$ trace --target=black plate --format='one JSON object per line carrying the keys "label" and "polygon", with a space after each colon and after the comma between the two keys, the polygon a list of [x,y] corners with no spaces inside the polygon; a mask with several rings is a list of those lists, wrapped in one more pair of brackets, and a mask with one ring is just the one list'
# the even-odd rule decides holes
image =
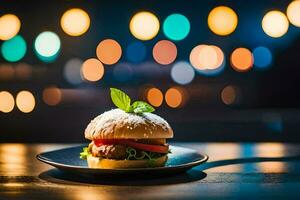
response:
{"label": "black plate", "polygon": [[79,159],[79,154],[84,146],[80,146],[62,149],[49,152],[42,153],[37,155],[37,159],[41,161],[51,165],[61,170],[73,173],[80,175],[118,175],[141,174],[145,175],[162,174],[172,174],[185,171],[191,168],[207,161],[209,156],[200,154],[196,151],[192,149],[175,146],[170,146],[172,153],[168,155],[168,161],[164,167],[148,168],[122,169],[94,169],[88,168],[86,160]]}

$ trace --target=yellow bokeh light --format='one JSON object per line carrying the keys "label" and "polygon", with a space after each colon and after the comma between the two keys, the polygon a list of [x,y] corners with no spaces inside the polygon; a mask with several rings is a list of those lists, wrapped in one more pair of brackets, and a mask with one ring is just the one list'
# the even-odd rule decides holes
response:
{"label": "yellow bokeh light", "polygon": [[238,23],[238,17],[234,10],[228,7],[224,6],[219,6],[215,8],[209,13],[208,20],[208,25],[211,31],[218,35],[224,36],[227,35],[231,34],[236,28]]}
{"label": "yellow bokeh light", "polygon": [[14,98],[11,93],[10,93],[6,91],[1,91],[0,94],[0,111],[6,113],[8,113],[12,111],[14,107],[15,103]]}
{"label": "yellow bokeh light", "polygon": [[300,27],[300,0],[294,0],[296,1],[292,1],[287,8],[287,16],[290,22],[295,26]]}
{"label": "yellow bokeh light", "polygon": [[122,55],[122,49],[119,43],[116,41],[112,39],[105,39],[99,43],[96,49],[96,54],[98,58],[101,62],[105,64],[110,65],[114,64],[118,62]]}
{"label": "yellow bokeh light", "polygon": [[6,14],[1,17],[0,18],[0,40],[8,40],[12,38],[16,35],[17,35],[20,29],[21,25],[21,23],[18,17],[12,14]]}
{"label": "yellow bokeh light", "polygon": [[163,100],[163,93],[157,88],[151,88],[147,90],[147,95],[146,93],[147,100],[150,104],[156,107],[158,107],[162,104]]}
{"label": "yellow bokeh light", "polygon": [[160,25],[158,18],[152,13],[143,11],[136,14],[131,19],[129,27],[132,34],[132,35],[138,39],[143,40],[149,40],[153,38],[157,35],[159,31]]}
{"label": "yellow bokeh light", "polygon": [[99,80],[103,77],[104,73],[104,67],[102,63],[98,60],[94,58],[91,58],[87,60],[82,64],[81,73],[84,79],[89,81],[94,82]]}
{"label": "yellow bokeh light", "polygon": [[253,65],[254,60],[251,51],[245,48],[236,48],[231,55],[230,59],[231,63],[231,64],[233,68],[234,69],[239,72],[244,72],[250,70]]}
{"label": "yellow bokeh light", "polygon": [[276,38],[283,36],[288,30],[289,24],[288,20],[284,13],[283,13],[279,11],[269,11],[263,18],[262,23],[262,27],[265,33],[270,36]]}
{"label": "yellow bokeh light", "polygon": [[195,47],[194,47],[191,52],[190,55],[190,61],[192,65],[193,66],[197,69],[202,70],[211,70],[216,69],[221,66],[224,60],[224,55],[222,51],[219,47],[212,45],[199,45]]}
{"label": "yellow bokeh light", "polygon": [[85,33],[88,29],[90,25],[90,20],[89,15],[83,10],[78,8],[74,8],[65,12],[62,17],[60,22],[61,24],[61,26],[64,32],[71,36],[79,36]]}
{"label": "yellow bokeh light", "polygon": [[62,99],[62,93],[60,89],[56,87],[48,87],[43,90],[43,95],[42,93],[43,100],[46,104],[52,106],[56,105],[60,103]]}
{"label": "yellow bokeh light", "polygon": [[182,92],[177,88],[174,87],[170,88],[169,88],[165,94],[165,100],[168,106],[172,108],[176,108],[182,105],[183,101],[183,96]]}
{"label": "yellow bokeh light", "polygon": [[28,113],[32,111],[35,107],[35,99],[32,93],[28,91],[21,91],[17,94],[16,99],[16,104],[18,108],[21,112]]}

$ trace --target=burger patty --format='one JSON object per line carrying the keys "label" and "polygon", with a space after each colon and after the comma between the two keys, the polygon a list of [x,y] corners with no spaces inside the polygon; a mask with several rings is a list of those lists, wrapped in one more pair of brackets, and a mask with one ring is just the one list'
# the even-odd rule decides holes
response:
{"label": "burger patty", "polygon": [[103,158],[121,160],[126,159],[126,146],[117,144],[115,145],[102,145],[98,147],[96,145],[92,144],[89,147],[91,152],[94,157],[101,157]]}

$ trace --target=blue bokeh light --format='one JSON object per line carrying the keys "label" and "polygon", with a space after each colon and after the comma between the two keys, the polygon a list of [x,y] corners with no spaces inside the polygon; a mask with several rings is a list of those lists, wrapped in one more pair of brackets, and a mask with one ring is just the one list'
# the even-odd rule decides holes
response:
{"label": "blue bokeh light", "polygon": [[146,47],[142,42],[136,41],[130,44],[129,44],[126,50],[126,54],[127,58],[130,62],[136,63],[140,63],[141,62],[145,59],[146,55]]}
{"label": "blue bokeh light", "polygon": [[268,48],[261,46],[258,47],[253,50],[254,64],[254,66],[259,69],[265,69],[269,67],[271,65],[272,61],[272,55],[271,51]]}
{"label": "blue bokeh light", "polygon": [[179,84],[184,85],[191,83],[194,78],[195,74],[194,68],[187,62],[183,61],[179,61],[174,64],[171,70],[171,77],[173,80],[175,82]]}

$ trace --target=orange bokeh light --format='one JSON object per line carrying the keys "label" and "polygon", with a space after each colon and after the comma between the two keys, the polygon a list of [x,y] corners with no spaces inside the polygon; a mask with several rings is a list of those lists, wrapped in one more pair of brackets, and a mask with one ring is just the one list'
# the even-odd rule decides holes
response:
{"label": "orange bokeh light", "polygon": [[32,73],[32,69],[31,66],[25,63],[20,63],[15,67],[15,71],[16,77],[22,80],[26,80],[30,79],[30,76],[31,78],[33,71]]}
{"label": "orange bokeh light", "polygon": [[245,48],[236,48],[231,55],[231,64],[234,69],[239,72],[242,72],[250,70],[250,69],[253,65],[254,60],[251,51]]}
{"label": "orange bokeh light", "polygon": [[152,105],[156,107],[158,107],[162,104],[163,100],[163,93],[157,88],[150,88],[152,89],[148,89],[146,96],[147,97],[147,101]]}
{"label": "orange bokeh light", "polygon": [[122,49],[119,43],[116,41],[112,39],[106,39],[102,41],[101,41],[97,47],[96,52],[96,54],[98,58],[101,62],[105,64],[110,65],[117,63],[121,57],[122,53]]}
{"label": "orange bokeh light", "polygon": [[21,112],[28,113],[32,112],[35,107],[35,103],[36,104],[34,95],[31,92],[27,91],[21,91],[17,94],[16,99],[16,104],[18,108]]}
{"label": "orange bokeh light", "polygon": [[158,42],[157,42],[153,48],[153,57],[157,63],[164,65],[167,65],[173,63],[177,56],[177,48],[175,44],[170,41],[166,40],[162,40]]}
{"label": "orange bokeh light", "polygon": [[87,60],[82,64],[81,72],[84,79],[89,81],[94,82],[99,80],[103,77],[104,73],[104,67],[102,63],[98,60],[94,58],[91,58]]}
{"label": "orange bokeh light", "polygon": [[165,100],[168,106],[174,108],[176,108],[182,105],[183,101],[183,96],[182,91],[177,88],[173,87],[171,88],[169,88],[165,94]]}
{"label": "orange bokeh light", "polygon": [[230,86],[226,86],[225,89],[224,87],[221,93],[221,98],[224,104],[229,105],[233,104],[236,100],[236,91],[234,87],[229,85]]}
{"label": "orange bokeh light", "polygon": [[52,106],[56,105],[60,103],[62,98],[62,93],[60,89],[56,87],[48,87],[43,90],[43,95],[42,93],[43,99],[43,101],[48,105]]}
{"label": "orange bokeh light", "polygon": [[4,64],[0,66],[0,80],[9,80],[13,79],[15,74],[15,70],[11,65],[7,64]]}
{"label": "orange bokeh light", "polygon": [[12,111],[15,105],[14,96],[13,98],[12,94],[6,91],[1,91],[0,94],[0,111],[6,113],[8,113]]}

